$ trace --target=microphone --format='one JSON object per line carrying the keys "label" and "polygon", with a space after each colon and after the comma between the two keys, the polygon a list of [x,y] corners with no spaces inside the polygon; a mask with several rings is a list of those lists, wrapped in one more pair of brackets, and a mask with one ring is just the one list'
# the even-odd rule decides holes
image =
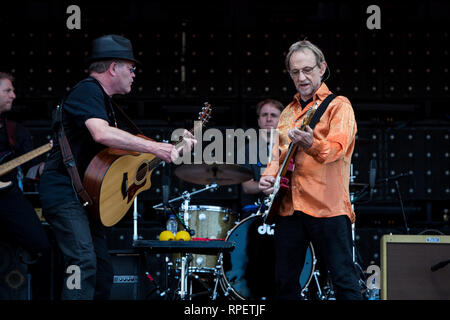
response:
{"label": "microphone", "polygon": [[163,201],[164,205],[167,205],[168,204],[169,196],[169,186],[167,185],[163,185],[162,188],[162,193]]}
{"label": "microphone", "polygon": [[167,207],[169,200],[170,191],[169,184],[170,183],[169,178],[167,174],[167,172],[162,172],[162,177],[161,181],[162,187],[162,193],[164,206]]}
{"label": "microphone", "polygon": [[450,259],[448,260],[442,261],[436,264],[431,267],[431,271],[434,272],[444,267],[450,263]]}
{"label": "microphone", "polygon": [[166,174],[164,174],[162,178],[162,196],[163,200],[164,212],[167,213],[169,206],[169,201],[170,191],[169,184],[169,180]]}
{"label": "microphone", "polygon": [[376,178],[377,165],[375,159],[371,159],[370,161],[369,178],[370,196],[372,199],[373,192],[374,186],[375,188]]}
{"label": "microphone", "polygon": [[413,176],[413,174],[408,172],[404,172],[396,175],[385,178],[378,179],[377,182],[382,182],[386,183],[391,180],[397,180],[401,178],[402,177]]}

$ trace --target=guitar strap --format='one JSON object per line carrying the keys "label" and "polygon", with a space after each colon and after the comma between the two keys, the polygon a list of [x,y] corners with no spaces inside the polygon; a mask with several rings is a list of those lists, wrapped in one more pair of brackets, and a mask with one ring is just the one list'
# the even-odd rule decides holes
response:
{"label": "guitar strap", "polygon": [[[85,189],[81,181],[80,175],[75,162],[71,149],[64,131],[62,112],[62,107],[66,98],[75,87],[67,93],[61,102],[56,108],[55,119],[53,124],[53,128],[56,133],[59,142],[64,164],[67,169],[78,196],[83,200],[83,206],[91,205],[93,202],[91,198]],[[141,134],[143,134],[141,130],[134,124],[120,107],[111,99],[108,100],[111,101],[111,111],[117,126],[114,109],[119,112],[122,117],[130,128]],[[108,98],[107,94],[106,94],[98,81],[93,78],[88,78],[79,82],[90,81],[96,83],[102,91],[104,96],[105,105],[107,104]]]}
{"label": "guitar strap", "polygon": [[314,130],[315,125],[319,122],[322,116],[326,110],[329,104],[337,95],[332,93],[326,97],[320,105],[314,114],[311,120],[309,125],[312,130]]}
{"label": "guitar strap", "polygon": [[129,127],[129,128],[134,130],[138,133],[142,135],[144,135],[142,131],[138,128],[126,114],[113,100],[111,100],[113,108],[117,111],[119,111],[119,113],[122,118],[127,124]]}
{"label": "guitar strap", "polygon": [[92,204],[93,202],[91,198],[85,189],[82,183],[71,149],[66,136],[64,130],[62,119],[62,107],[63,103],[62,103],[56,107],[55,120],[53,125],[56,135],[58,139],[61,152],[63,158],[63,162],[70,176],[76,192],[79,197],[82,201],[83,206],[87,206]]}
{"label": "guitar strap", "polygon": [[64,164],[71,178],[73,185],[78,196],[82,201],[82,206],[87,206],[92,205],[93,201],[83,186],[79,172],[77,168],[76,163],[71,150],[69,143],[65,134],[63,123],[63,115],[62,110],[65,100],[77,85],[85,81],[89,81],[89,79],[81,81],[68,92],[63,98],[60,103],[56,108],[54,115],[54,118],[52,126],[58,140]]}

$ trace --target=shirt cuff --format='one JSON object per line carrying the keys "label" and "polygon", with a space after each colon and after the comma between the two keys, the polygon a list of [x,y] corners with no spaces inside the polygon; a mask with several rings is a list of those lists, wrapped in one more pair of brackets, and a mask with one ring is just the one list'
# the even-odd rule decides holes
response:
{"label": "shirt cuff", "polygon": [[320,154],[324,147],[323,143],[321,143],[321,141],[315,139],[314,138],[313,143],[310,148],[305,150],[305,153],[313,157],[315,157]]}

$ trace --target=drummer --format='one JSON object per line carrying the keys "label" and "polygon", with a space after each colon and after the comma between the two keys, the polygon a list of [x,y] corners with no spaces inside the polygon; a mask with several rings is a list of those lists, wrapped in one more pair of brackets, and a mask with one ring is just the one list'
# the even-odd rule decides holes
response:
{"label": "drummer", "polygon": [[[264,170],[267,164],[265,160],[260,158],[259,151],[257,154],[257,163],[250,163],[249,150],[259,150],[258,144],[255,149],[250,148],[250,145],[255,143],[257,144],[261,142],[260,138],[255,140],[251,140],[245,144],[244,150],[245,154],[245,162],[243,165],[251,170],[253,174],[253,179],[241,183],[241,220],[253,213],[257,212],[259,205],[265,196],[262,192],[259,191],[258,185],[261,174]],[[267,130],[267,135],[263,135],[261,138],[267,145],[267,151],[269,155],[270,137],[270,131],[277,128],[279,118],[281,113],[284,108],[283,104],[279,101],[274,99],[266,99],[258,102],[256,109],[258,128]],[[269,158],[265,157],[266,161]]]}

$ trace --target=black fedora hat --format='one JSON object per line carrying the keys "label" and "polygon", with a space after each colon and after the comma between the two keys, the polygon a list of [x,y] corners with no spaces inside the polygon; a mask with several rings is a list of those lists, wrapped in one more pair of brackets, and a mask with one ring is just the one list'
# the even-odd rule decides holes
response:
{"label": "black fedora hat", "polygon": [[107,35],[94,39],[93,41],[91,57],[89,58],[89,62],[111,59],[116,59],[127,60],[135,62],[140,64],[140,62],[134,58],[131,42],[130,40],[124,37],[117,35],[111,34],[113,35]]}

